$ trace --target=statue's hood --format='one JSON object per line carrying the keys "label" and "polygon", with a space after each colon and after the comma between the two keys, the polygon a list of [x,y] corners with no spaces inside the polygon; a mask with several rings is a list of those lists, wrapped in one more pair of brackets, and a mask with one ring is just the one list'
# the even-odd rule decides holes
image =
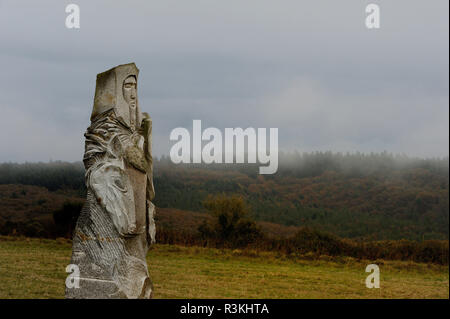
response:
{"label": "statue's hood", "polygon": [[[135,76],[137,82],[138,78],[139,70],[134,63],[130,63],[117,66],[109,70],[97,75],[96,86],[93,109],[90,120],[93,121],[101,114],[112,109],[113,109],[118,119],[129,127],[130,127],[130,112],[128,103],[125,100],[123,96],[123,83],[126,78],[131,75]],[[136,126],[139,127],[142,120],[142,115],[140,111],[138,99],[136,101]]]}

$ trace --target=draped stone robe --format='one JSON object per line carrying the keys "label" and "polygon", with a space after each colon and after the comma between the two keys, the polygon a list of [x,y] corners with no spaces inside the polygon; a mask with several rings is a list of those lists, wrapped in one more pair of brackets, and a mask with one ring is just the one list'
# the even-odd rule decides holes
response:
{"label": "draped stone robe", "polygon": [[84,161],[86,173],[87,199],[78,220],[73,239],[73,250],[71,263],[77,265],[80,270],[80,288],[66,288],[66,298],[151,298],[152,286],[145,260],[149,245],[155,241],[154,206],[151,201],[154,196],[152,177],[151,136],[151,123],[149,119],[150,128],[143,126],[138,130],[126,124],[118,118],[114,109],[110,109],[95,118],[85,134],[86,139]]}

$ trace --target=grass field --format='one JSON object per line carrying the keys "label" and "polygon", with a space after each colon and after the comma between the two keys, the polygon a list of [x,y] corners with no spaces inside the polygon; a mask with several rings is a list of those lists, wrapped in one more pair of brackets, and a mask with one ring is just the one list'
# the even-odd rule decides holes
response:
{"label": "grass field", "polygon": [[[325,256],[319,259],[299,258],[290,258],[271,252],[256,252],[162,245],[154,245],[148,255],[149,270],[154,284],[154,298],[161,298],[449,298],[449,279],[448,266],[390,261],[359,261],[346,257],[330,259]],[[71,243],[66,240],[54,240],[4,237],[0,237],[0,298],[64,298],[65,267],[69,264],[71,252]],[[377,263],[380,268],[380,289],[365,288],[365,266],[370,263]]]}

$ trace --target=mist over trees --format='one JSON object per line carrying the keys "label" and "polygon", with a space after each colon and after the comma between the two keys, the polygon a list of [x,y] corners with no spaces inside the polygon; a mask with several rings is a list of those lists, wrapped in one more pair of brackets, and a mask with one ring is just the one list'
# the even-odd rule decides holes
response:
{"label": "mist over trees", "polygon": [[[373,154],[318,152],[312,153],[280,152],[279,157],[279,168],[277,173],[272,175],[258,175],[259,164],[174,164],[165,156],[154,159],[154,182],[156,190],[155,203],[157,207],[207,212],[203,204],[209,195],[241,196],[250,206],[249,216],[254,219],[287,225],[309,227],[347,238],[377,240],[392,239],[424,240],[429,239],[448,239],[449,213],[449,158],[423,159],[391,154],[386,152]],[[0,163],[0,184],[31,185],[46,187],[51,193],[66,194],[82,199],[85,195],[84,170],[82,163],[51,162],[47,163]],[[1,211],[0,218],[11,223],[14,209],[10,207],[7,219]],[[42,211],[46,204],[29,203],[34,210]],[[22,196],[19,192],[4,194],[13,203],[15,196]]]}
{"label": "mist over trees", "polygon": [[4,163],[0,164],[0,184],[16,184],[42,186],[47,188],[50,191],[54,191],[63,189],[80,190],[85,188],[84,181],[84,165],[80,162],[71,163],[58,161],[53,161],[48,163],[25,163],[21,164],[15,163]]}

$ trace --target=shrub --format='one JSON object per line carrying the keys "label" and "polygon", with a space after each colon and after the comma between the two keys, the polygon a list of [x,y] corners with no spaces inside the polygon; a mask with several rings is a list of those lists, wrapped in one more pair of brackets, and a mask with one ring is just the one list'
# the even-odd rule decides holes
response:
{"label": "shrub", "polygon": [[249,208],[241,196],[232,196],[228,197],[224,195],[210,196],[204,202],[204,207],[210,212],[213,217],[213,222],[209,224],[205,222],[200,225],[198,229],[200,236],[204,239],[213,238],[217,244],[221,246],[238,247],[243,247],[248,245],[263,237],[262,232],[255,222],[249,216]]}

